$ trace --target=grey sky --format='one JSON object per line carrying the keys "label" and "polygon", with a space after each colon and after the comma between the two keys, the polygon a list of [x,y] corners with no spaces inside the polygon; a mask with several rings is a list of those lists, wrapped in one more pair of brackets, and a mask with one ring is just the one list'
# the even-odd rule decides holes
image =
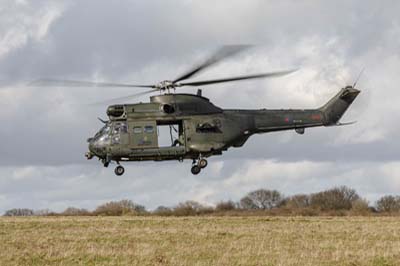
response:
{"label": "grey sky", "polygon": [[[103,201],[128,198],[152,208],[162,204],[171,205],[186,199],[193,199],[206,203],[213,203],[223,199],[238,199],[250,190],[260,187],[278,189],[287,194],[315,191],[336,185],[350,185],[372,201],[383,194],[400,194],[400,182],[395,178],[400,169],[399,118],[400,21],[398,1],[245,1],[192,1],[188,0],[156,1],[56,1],[0,0],[0,103],[2,107],[0,137],[3,141],[0,156],[0,212],[13,207],[49,208],[61,210],[71,205],[92,208]],[[106,106],[91,107],[86,104],[131,94],[130,89],[80,88],[35,88],[23,86],[29,81],[44,77],[140,83],[151,83],[175,77],[222,45],[234,43],[258,45],[249,52],[231,59],[201,74],[200,78],[211,78],[299,67],[301,71],[279,79],[210,86],[203,93],[219,106],[229,108],[309,108],[321,106],[344,85],[353,83],[362,67],[367,68],[358,85],[363,92],[342,121],[358,120],[357,124],[350,127],[310,129],[303,137],[291,132],[269,134],[252,137],[243,149],[231,149],[221,157],[212,157],[209,168],[196,178],[189,173],[190,162],[134,163],[126,164],[127,175],[115,177],[111,168],[105,169],[96,161],[85,162],[86,138],[94,134],[101,125],[95,117],[105,117]],[[147,101],[146,96],[135,101]]]}

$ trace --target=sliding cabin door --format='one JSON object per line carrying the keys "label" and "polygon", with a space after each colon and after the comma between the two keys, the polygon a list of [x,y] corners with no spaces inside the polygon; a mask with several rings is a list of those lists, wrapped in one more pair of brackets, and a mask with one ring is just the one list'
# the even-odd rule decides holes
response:
{"label": "sliding cabin door", "polygon": [[132,121],[134,122],[130,122],[130,131],[131,139],[130,143],[132,148],[158,148],[157,126],[155,121]]}

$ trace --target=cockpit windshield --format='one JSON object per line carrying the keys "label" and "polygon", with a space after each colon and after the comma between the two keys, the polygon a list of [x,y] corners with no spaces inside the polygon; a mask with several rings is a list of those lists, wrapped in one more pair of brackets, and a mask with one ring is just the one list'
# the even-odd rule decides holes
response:
{"label": "cockpit windshield", "polygon": [[94,138],[96,139],[106,136],[108,136],[110,132],[111,128],[109,124],[107,124],[97,132]]}

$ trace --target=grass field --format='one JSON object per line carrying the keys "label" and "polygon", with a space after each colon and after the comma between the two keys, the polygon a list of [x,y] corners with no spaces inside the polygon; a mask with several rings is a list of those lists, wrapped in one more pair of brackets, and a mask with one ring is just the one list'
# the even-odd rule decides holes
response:
{"label": "grass field", "polygon": [[4,218],[0,219],[0,265],[218,265],[374,265],[400,265],[400,218],[367,217],[353,218],[326,218],[224,217],[167,218],[163,217],[47,217],[25,218]]}

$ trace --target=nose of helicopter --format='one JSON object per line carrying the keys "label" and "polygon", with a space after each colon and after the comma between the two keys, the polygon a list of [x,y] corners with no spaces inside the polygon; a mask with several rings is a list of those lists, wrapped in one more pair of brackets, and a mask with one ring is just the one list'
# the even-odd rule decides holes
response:
{"label": "nose of helicopter", "polygon": [[88,143],[88,147],[90,152],[94,153],[95,147],[95,142],[93,138],[89,138],[87,141]]}
{"label": "nose of helicopter", "polygon": [[93,137],[87,139],[89,152],[88,152],[84,155],[88,158],[86,159],[91,159],[95,156],[100,157],[98,158],[103,158],[105,155],[106,144],[108,144],[103,140],[105,139]]}
{"label": "nose of helicopter", "polygon": [[88,142],[88,146],[89,152],[86,153],[85,156],[87,159],[91,159],[95,156],[102,158],[103,156],[103,151],[104,147],[102,145],[99,140],[97,140],[94,138],[90,138],[86,141]]}
{"label": "nose of helicopter", "polygon": [[88,144],[88,148],[89,150],[90,151],[86,152],[85,157],[89,160],[93,158],[96,154],[95,150],[96,150],[95,146],[95,142],[94,138],[88,138],[87,140]]}

